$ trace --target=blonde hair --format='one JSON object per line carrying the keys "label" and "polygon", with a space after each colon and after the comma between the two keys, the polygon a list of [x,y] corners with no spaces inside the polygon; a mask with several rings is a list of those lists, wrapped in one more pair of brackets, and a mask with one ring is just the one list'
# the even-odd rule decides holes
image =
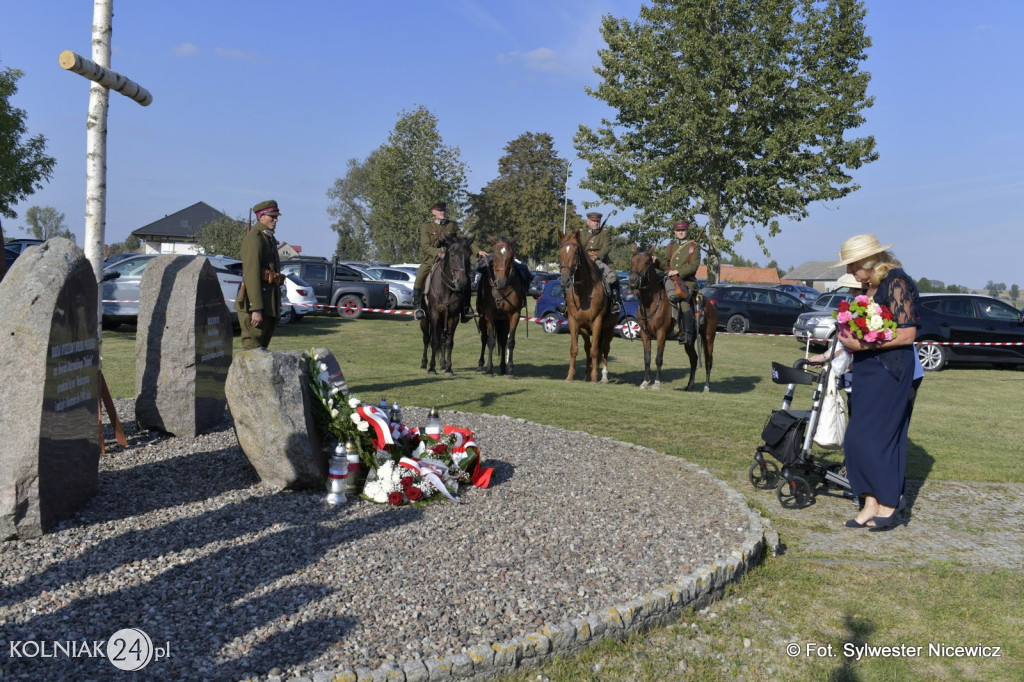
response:
{"label": "blonde hair", "polygon": [[891,270],[903,265],[892,254],[887,251],[881,251],[857,262],[857,266],[866,270],[871,270],[870,281],[871,286],[876,287],[883,281]]}

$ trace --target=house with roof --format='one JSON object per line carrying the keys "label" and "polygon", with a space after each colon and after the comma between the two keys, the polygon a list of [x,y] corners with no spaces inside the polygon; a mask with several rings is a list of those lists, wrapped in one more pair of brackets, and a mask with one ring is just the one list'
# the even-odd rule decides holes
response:
{"label": "house with roof", "polygon": [[[201,201],[135,230],[131,234],[139,238],[142,243],[142,253],[171,254],[198,254],[199,250],[196,243],[196,238],[201,229],[212,222],[225,219],[232,220],[229,216]],[[240,227],[244,230],[244,224],[239,222]]]}
{"label": "house with roof", "polygon": [[834,260],[829,261],[810,261],[804,263],[785,274],[785,279],[816,288],[820,291],[829,291],[837,287],[837,280],[846,273],[846,265],[836,265]]}
{"label": "house with roof", "polygon": [[[739,267],[727,264],[719,264],[719,282],[724,283],[774,286],[780,283],[776,268]],[[707,280],[707,265],[700,265],[696,274],[697,280]]]}

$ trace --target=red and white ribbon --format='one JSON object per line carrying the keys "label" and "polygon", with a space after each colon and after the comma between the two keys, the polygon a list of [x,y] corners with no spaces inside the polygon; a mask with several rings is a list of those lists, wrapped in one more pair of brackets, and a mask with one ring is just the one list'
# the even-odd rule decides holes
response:
{"label": "red and white ribbon", "polygon": [[375,432],[374,445],[377,449],[386,450],[388,445],[394,444],[391,427],[388,414],[376,406],[365,404],[356,408],[356,412],[364,419],[368,422]]}

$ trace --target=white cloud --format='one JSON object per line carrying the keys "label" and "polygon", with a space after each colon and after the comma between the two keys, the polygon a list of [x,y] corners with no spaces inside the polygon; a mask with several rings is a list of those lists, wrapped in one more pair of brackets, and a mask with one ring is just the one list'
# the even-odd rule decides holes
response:
{"label": "white cloud", "polygon": [[197,45],[190,43],[183,43],[175,47],[172,52],[175,56],[182,57],[189,57],[197,55],[200,51],[200,49]]}
{"label": "white cloud", "polygon": [[549,48],[542,47],[528,52],[509,51],[498,55],[498,62],[509,64],[518,63],[523,65],[528,70],[549,73],[566,72],[567,68],[561,62],[557,53]]}
{"label": "white cloud", "polygon": [[217,55],[225,58],[242,60],[247,61],[260,61],[254,54],[238,49],[231,49],[216,47],[215,51]]}

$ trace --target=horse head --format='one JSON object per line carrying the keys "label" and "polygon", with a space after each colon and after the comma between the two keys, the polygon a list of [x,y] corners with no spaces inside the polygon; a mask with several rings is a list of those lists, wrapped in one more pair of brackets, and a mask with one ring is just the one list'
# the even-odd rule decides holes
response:
{"label": "horse head", "polygon": [[564,291],[567,290],[572,286],[576,271],[580,265],[583,257],[582,247],[578,233],[575,232],[561,236],[561,243],[559,249],[559,264],[560,280]]}
{"label": "horse head", "polygon": [[509,284],[510,278],[515,274],[515,251],[514,246],[515,238],[511,239],[501,236],[493,240],[493,256],[492,267],[494,275],[493,282],[498,289],[503,289]]}
{"label": "horse head", "polygon": [[461,236],[446,240],[445,247],[445,262],[443,269],[447,286],[453,291],[463,291],[468,281],[471,258],[471,246],[469,241]]}
{"label": "horse head", "polygon": [[638,291],[652,280],[652,271],[654,268],[654,261],[652,252],[648,249],[641,249],[638,246],[631,259],[629,275],[629,282],[634,291]]}

